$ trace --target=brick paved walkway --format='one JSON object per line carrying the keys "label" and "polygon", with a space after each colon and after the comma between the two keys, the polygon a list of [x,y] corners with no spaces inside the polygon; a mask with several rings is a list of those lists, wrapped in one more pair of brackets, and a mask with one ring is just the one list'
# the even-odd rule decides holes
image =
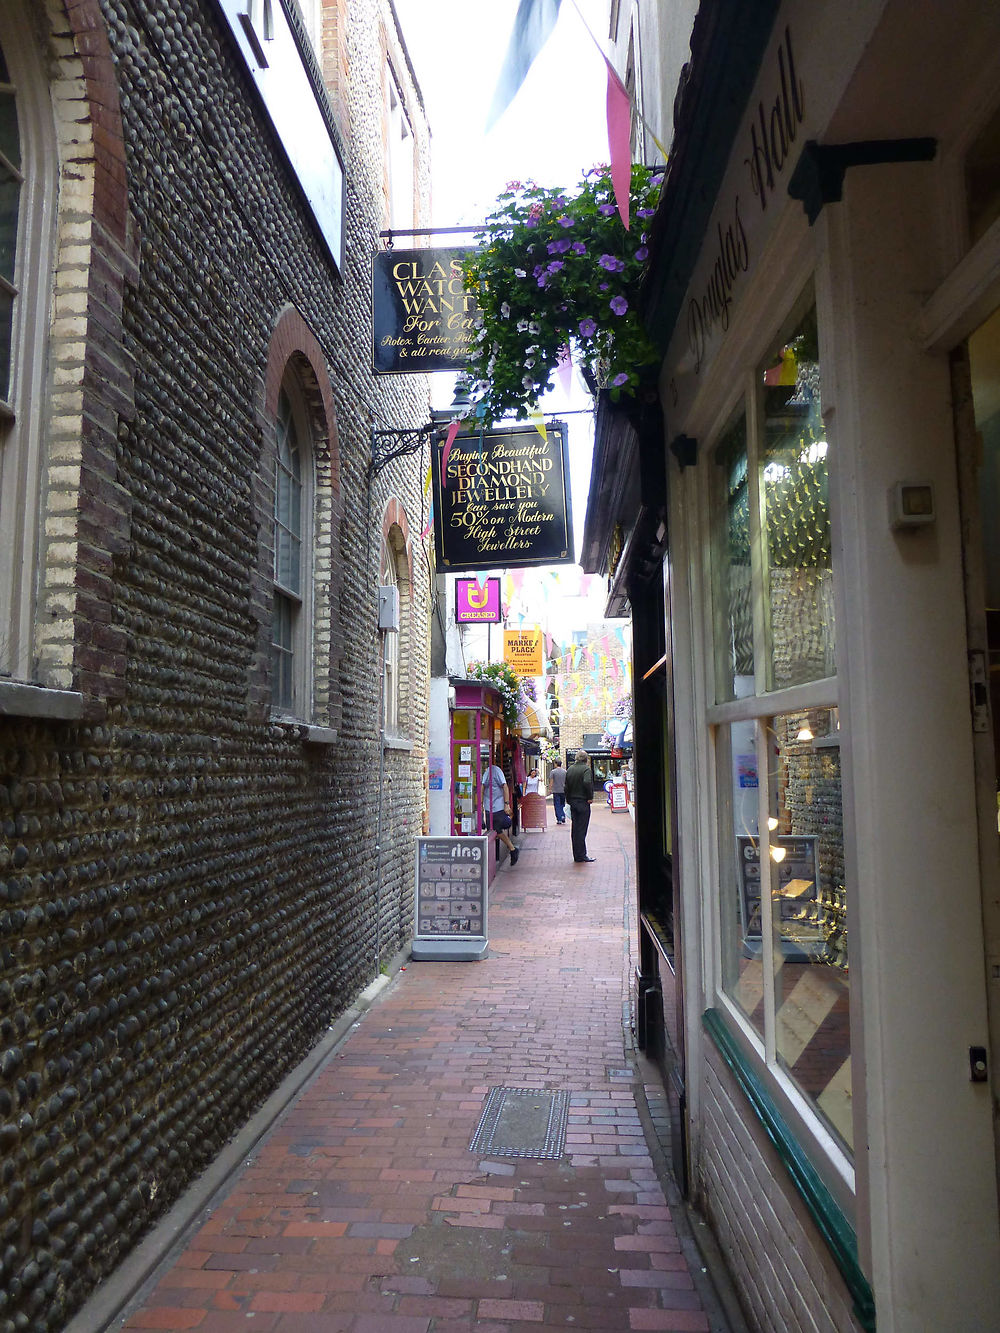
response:
{"label": "brick paved walkway", "polygon": [[[555,1328],[614,1330],[715,1330],[724,1327],[700,1271],[690,1268],[639,1120],[643,1088],[623,1032],[629,965],[625,915],[629,911],[632,826],[629,816],[595,807],[589,842],[595,865],[572,864],[568,826],[522,836],[520,863],[499,873],[490,898],[490,957],[477,963],[410,963],[284,1113],[204,1222],[152,1279],[120,1326],[130,1329],[197,1329],[204,1333],[519,1333]],[[560,1159],[485,1157],[468,1149],[491,1087],[566,1090],[570,1095],[565,1151]]]}

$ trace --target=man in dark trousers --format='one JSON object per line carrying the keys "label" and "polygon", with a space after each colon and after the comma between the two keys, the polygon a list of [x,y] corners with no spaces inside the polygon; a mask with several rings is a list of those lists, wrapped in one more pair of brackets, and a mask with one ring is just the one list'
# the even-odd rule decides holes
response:
{"label": "man in dark trousers", "polygon": [[593,792],[593,777],[588,753],[581,749],[576,756],[576,762],[567,769],[565,785],[565,798],[570,808],[571,822],[571,837],[574,861],[578,863],[592,862],[596,859],[587,854],[586,836],[589,825]]}
{"label": "man in dark trousers", "polygon": [[565,813],[565,782],[567,770],[562,765],[561,760],[551,771],[549,777],[549,785],[552,797],[555,816],[558,824],[565,824],[566,820]]}

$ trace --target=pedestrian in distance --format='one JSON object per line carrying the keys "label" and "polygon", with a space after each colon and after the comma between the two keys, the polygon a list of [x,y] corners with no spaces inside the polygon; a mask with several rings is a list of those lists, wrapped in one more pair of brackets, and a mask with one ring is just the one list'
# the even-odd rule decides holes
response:
{"label": "pedestrian in distance", "polygon": [[565,784],[567,769],[559,761],[549,774],[549,783],[552,796],[555,817],[557,824],[565,824],[566,820],[565,807]]}
{"label": "pedestrian in distance", "polygon": [[565,797],[570,807],[571,823],[571,836],[574,861],[578,863],[592,862],[596,859],[587,854],[586,836],[589,825],[594,790],[593,777],[589,756],[585,750],[579,750],[575,761],[567,770],[565,782]]}
{"label": "pedestrian in distance", "polygon": [[510,792],[504,772],[498,765],[494,764],[489,767],[484,775],[482,783],[487,825],[509,849],[511,866],[516,865],[519,855],[519,850],[508,833],[512,824]]}

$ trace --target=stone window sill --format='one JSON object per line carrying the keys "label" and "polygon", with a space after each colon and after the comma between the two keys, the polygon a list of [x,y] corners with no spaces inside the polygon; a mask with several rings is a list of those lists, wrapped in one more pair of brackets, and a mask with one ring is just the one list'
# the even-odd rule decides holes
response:
{"label": "stone window sill", "polygon": [[84,696],[76,691],[52,689],[36,685],[12,681],[0,681],[0,715],[73,721],[81,718],[84,708]]}
{"label": "stone window sill", "polygon": [[338,739],[338,731],[333,728],[307,723],[299,719],[280,715],[273,715],[271,719],[273,725],[278,726],[291,735],[295,735],[304,742],[316,745],[334,745]]}
{"label": "stone window sill", "polygon": [[392,750],[404,752],[411,752],[413,748],[413,741],[409,738],[404,736],[385,734],[383,742],[385,750]]}

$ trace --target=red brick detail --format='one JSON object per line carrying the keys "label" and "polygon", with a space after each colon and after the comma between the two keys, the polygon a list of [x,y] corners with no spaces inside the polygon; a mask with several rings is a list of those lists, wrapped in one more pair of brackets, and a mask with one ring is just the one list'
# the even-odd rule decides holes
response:
{"label": "red brick detail", "polygon": [[124,138],[117,80],[99,0],[66,0],[65,7],[67,20],[77,52],[81,55],[92,122],[95,158],[94,218],[122,244],[126,244],[128,229],[128,200],[126,183]]}
{"label": "red brick detail", "polygon": [[313,390],[319,399],[319,437],[316,442],[319,453],[329,452],[329,484],[335,495],[340,491],[339,441],[332,386],[325,358],[319,341],[297,309],[288,304],[279,316],[271,338],[265,375],[265,412],[273,420],[276,416],[280,390],[290,365],[297,371],[306,391]]}
{"label": "red brick detail", "polygon": [[383,540],[388,540],[391,529],[395,526],[399,528],[403,540],[408,570],[408,577],[411,583],[413,578],[413,553],[408,520],[405,508],[401,500],[394,496],[388,501],[383,515],[382,526],[382,532]]}

